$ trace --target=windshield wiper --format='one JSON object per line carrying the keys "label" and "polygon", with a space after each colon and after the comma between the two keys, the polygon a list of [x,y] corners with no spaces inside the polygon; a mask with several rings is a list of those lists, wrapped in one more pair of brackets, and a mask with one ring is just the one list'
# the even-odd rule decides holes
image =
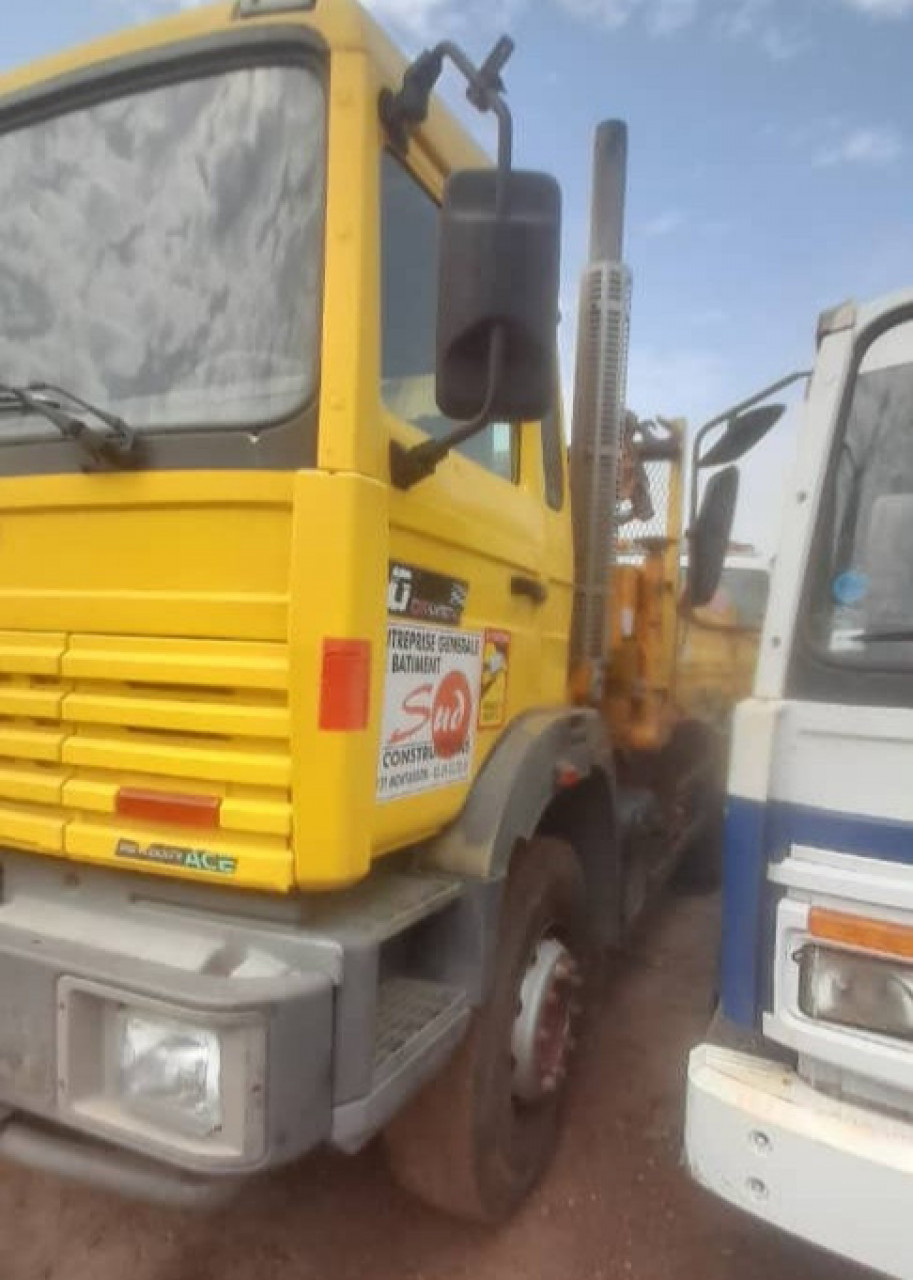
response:
{"label": "windshield wiper", "polygon": [[[56,427],[64,437],[73,441],[83,449],[98,466],[126,465],[135,455],[137,447],[137,435],[123,419],[82,399],[71,392],[50,383],[32,383],[24,387],[0,382],[0,412],[17,411],[39,415]],[[92,428],[85,420],[86,415],[98,421],[106,428],[103,433]],[[82,412],[76,414],[67,408],[68,403]]]}
{"label": "windshield wiper", "polygon": [[862,631],[851,633],[845,638],[854,642],[869,643],[904,642],[913,641],[913,627],[904,628]]}

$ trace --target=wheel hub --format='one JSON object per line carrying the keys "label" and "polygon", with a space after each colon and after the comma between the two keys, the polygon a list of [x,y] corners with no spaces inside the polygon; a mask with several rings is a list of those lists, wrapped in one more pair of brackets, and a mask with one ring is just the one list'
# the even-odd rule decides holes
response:
{"label": "wheel hub", "polygon": [[515,1098],[526,1103],[538,1102],[554,1094],[565,1079],[571,1055],[575,1046],[574,1027],[580,1008],[578,993],[583,981],[579,966],[572,953],[556,938],[549,937],[541,940],[534,951],[520,989],[517,1013],[513,1027],[511,1045],[513,1064],[513,1093]]}

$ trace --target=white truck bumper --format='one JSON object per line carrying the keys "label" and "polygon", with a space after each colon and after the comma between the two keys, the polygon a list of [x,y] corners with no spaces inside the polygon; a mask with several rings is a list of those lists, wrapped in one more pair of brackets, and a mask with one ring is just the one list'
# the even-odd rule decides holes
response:
{"label": "white truck bumper", "polygon": [[823,1096],[781,1064],[704,1043],[693,1051],[689,1060],[686,1129],[686,1159],[694,1180],[734,1205],[775,1226],[829,1250],[903,1280],[913,1280],[913,1124]]}

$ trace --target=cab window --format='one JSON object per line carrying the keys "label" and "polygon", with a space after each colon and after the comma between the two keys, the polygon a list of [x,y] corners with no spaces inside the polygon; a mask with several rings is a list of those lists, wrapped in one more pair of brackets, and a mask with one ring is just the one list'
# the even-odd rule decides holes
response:
{"label": "cab window", "polygon": [[[439,412],[435,397],[436,332],[439,206],[392,155],[384,153],[382,166],[382,398],[389,411],[437,440],[452,431],[455,424]],[[517,482],[519,469],[519,431],[509,423],[496,423],[458,447],[460,453],[505,480]]]}

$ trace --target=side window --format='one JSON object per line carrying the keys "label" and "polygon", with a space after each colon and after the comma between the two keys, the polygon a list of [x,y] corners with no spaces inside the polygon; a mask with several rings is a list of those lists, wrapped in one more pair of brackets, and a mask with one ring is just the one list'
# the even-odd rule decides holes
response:
{"label": "side window", "polygon": [[[437,253],[439,209],[435,202],[393,156],[385,152],[382,162],[382,399],[391,412],[435,438],[446,436],[456,425],[440,414],[435,397],[437,286]],[[507,481],[516,481],[519,471],[519,431],[510,424],[496,423],[459,447],[459,452]]]}
{"label": "side window", "polygon": [[546,502],[552,510],[560,511],[564,504],[564,472],[562,454],[563,449],[561,427],[560,411],[557,402],[541,424],[545,491]]}

